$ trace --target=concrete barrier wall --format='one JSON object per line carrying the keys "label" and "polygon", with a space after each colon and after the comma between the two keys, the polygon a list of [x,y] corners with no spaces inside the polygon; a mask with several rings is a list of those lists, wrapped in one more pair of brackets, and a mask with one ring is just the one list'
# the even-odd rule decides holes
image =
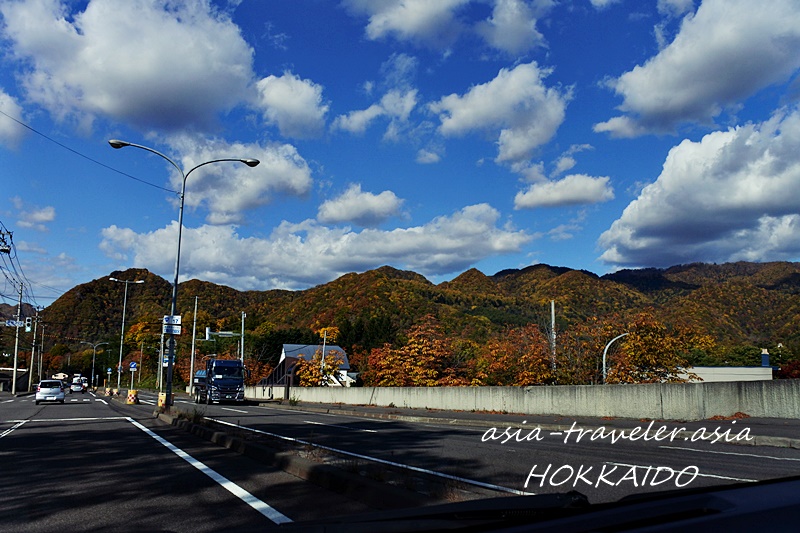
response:
{"label": "concrete barrier wall", "polygon": [[[312,387],[293,387],[288,397],[303,402],[407,407],[470,411],[492,411],[527,414],[540,414],[570,416],[641,418],[675,420],[699,420],[718,415],[727,417],[740,412],[756,417],[800,418],[800,380],[762,381],[585,386],[483,387]],[[284,388],[247,387],[247,399],[257,400],[284,398]]]}

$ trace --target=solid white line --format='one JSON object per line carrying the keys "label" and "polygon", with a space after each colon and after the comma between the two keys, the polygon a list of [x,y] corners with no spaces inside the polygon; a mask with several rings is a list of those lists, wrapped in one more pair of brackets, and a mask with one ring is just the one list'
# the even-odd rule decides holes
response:
{"label": "solid white line", "polygon": [[305,423],[330,427],[334,427],[346,429],[351,430],[366,432],[377,433],[377,430],[366,429],[354,428],[346,426],[334,424],[325,424],[320,422],[310,421],[302,421]]}
{"label": "solid white line", "polygon": [[239,498],[260,513],[272,521],[277,524],[293,522],[293,521],[250,493],[191,456],[131,418],[127,416],[127,420],[153,438],[168,449],[208,476],[224,488]]}
{"label": "solid white line", "polygon": [[222,410],[230,411],[239,413],[248,414],[248,411],[239,410],[231,408],[221,407]]}
{"label": "solid white line", "polygon": [[781,461],[796,461],[800,462],[800,458],[791,458],[770,456],[746,453],[730,452],[707,450],[696,449],[684,447],[662,445],[660,448],[673,449],[677,450],[690,451],[702,453],[706,453],[726,455],[742,456],[776,460]]}
{"label": "solid white line", "polygon": [[[747,482],[755,482],[758,481],[753,479],[739,478],[707,474],[698,473],[697,476],[704,477],[727,480]],[[621,463],[607,461],[603,463],[606,464],[626,467],[647,468],[649,465],[635,465],[631,464]]]}
{"label": "solid white line", "polygon": [[102,399],[96,398],[95,401],[100,402],[106,405],[108,405],[106,401]]}
{"label": "solid white line", "polygon": [[6,430],[2,433],[0,433],[0,438],[2,438],[8,435],[21,426],[27,422],[25,421],[21,421],[12,427]]}
{"label": "solid white line", "polygon": [[224,425],[230,426],[273,437],[305,445],[308,445],[345,455],[404,469],[422,473],[489,489],[521,495],[533,495],[534,493],[527,492],[487,483],[433,471],[421,468],[363,455],[337,449],[308,441],[271,433],[248,427],[234,424],[220,420],[206,417],[206,419]]}

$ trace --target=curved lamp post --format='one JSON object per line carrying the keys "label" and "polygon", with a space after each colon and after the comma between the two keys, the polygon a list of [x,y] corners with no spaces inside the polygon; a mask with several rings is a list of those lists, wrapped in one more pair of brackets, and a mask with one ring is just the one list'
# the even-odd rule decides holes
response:
{"label": "curved lamp post", "polygon": [[[188,176],[196,169],[209,164],[221,162],[241,162],[250,167],[255,167],[260,163],[258,159],[236,158],[225,158],[210,160],[195,166],[185,173],[180,166],[167,156],[152,148],[145,146],[120,140],[113,139],[108,141],[111,146],[116,149],[131,146],[147,151],[159,156],[169,162],[182,176],[182,183],[180,195],[180,199],[178,236],[174,278],[172,292],[170,316],[176,316],[176,309],[178,285],[183,214],[186,183]],[[169,348],[168,355],[165,397],[165,405],[167,409],[173,404],[172,383],[175,348],[175,335],[171,332],[168,343]]]}
{"label": "curved lamp post", "polygon": [[103,345],[108,345],[108,342],[102,342],[94,344],[88,341],[81,341],[82,344],[86,344],[92,346],[93,348],[92,371],[92,380],[91,382],[92,388],[95,388],[95,366],[96,350],[98,346]]}
{"label": "curved lamp post", "polygon": [[607,371],[606,364],[606,358],[607,352],[612,343],[625,336],[630,333],[624,333],[610,340],[605,347],[602,358],[602,366],[603,384],[606,384]]}

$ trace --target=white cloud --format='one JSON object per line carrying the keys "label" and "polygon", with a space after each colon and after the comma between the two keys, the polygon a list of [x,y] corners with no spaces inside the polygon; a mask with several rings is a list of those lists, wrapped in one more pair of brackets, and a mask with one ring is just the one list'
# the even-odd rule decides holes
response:
{"label": "white cloud", "polygon": [[658,0],[657,5],[657,9],[659,13],[672,17],[677,17],[694,10],[694,0]]}
{"label": "white cloud", "polygon": [[[487,257],[519,251],[532,237],[524,232],[497,228],[499,213],[486,203],[466,207],[452,215],[439,217],[424,225],[387,231],[371,229],[355,232],[345,228],[327,228],[310,219],[296,225],[284,221],[268,239],[243,238],[238,235],[234,226],[203,226],[196,228],[184,228],[181,263],[182,280],[198,278],[243,289],[264,290],[274,288],[305,288],[330,281],[348,272],[365,270],[388,264],[417,271],[425,275],[439,275],[460,271]],[[177,225],[174,221],[170,226],[148,233],[138,234],[129,229],[112,226],[104,229],[101,248],[108,256],[121,259],[129,256],[133,265],[145,265],[153,272],[169,275],[173,270]]]}
{"label": "white cloud", "polygon": [[362,134],[376,119],[387,116],[390,120],[384,137],[389,140],[396,140],[399,136],[399,132],[405,128],[410,115],[417,103],[417,93],[415,89],[405,91],[391,90],[382,97],[380,102],[372,105],[367,109],[354,111],[336,118],[333,124],[333,129],[339,129],[356,134]]}
{"label": "white cloud", "polygon": [[7,94],[0,87],[0,108],[7,116],[0,117],[0,146],[4,146],[15,149],[27,134],[27,130],[13,119],[19,120],[23,120],[23,109],[13,97]]}
{"label": "white cloud", "polygon": [[684,141],[671,150],[657,180],[643,189],[638,198],[629,204],[622,214],[600,238],[599,243],[604,250],[601,259],[607,263],[624,266],[664,266],[695,261],[720,262],[740,260],[782,260],[800,256],[800,210],[794,192],[800,188],[800,113],[796,109],[779,113],[764,123],[752,124],[710,134],[698,142]]}
{"label": "white cloud", "polygon": [[718,116],[726,106],[734,106],[763,88],[787,81],[800,67],[800,13],[794,0],[774,0],[767,10],[763,4],[749,0],[704,0],[694,15],[686,17],[676,38],[652,59],[608,83],[623,100],[620,109],[626,114],[595,126],[595,130],[608,132],[617,137],[631,137],[647,132],[672,132],[680,123],[693,122],[707,123]]}
{"label": "white cloud", "polygon": [[282,77],[270,76],[257,82],[260,104],[264,110],[264,116],[267,122],[277,125],[282,135],[297,138],[306,138],[318,136],[324,129],[325,116],[329,108],[327,104],[323,103],[322,93],[323,87],[308,80],[303,80],[287,71]]}
{"label": "white cloud", "polygon": [[[312,184],[311,171],[307,163],[292,145],[282,144],[228,143],[218,139],[203,140],[182,136],[172,138],[168,141],[174,150],[183,155],[180,161],[183,169],[187,170],[203,162],[221,158],[251,158],[260,160],[260,164],[253,168],[238,162],[225,162],[208,165],[192,173],[187,180],[185,204],[188,208],[196,208],[202,204],[208,209],[207,222],[214,224],[242,223],[245,212],[269,204],[277,194],[302,196],[308,193]],[[171,187],[175,190],[181,189],[181,177],[174,171],[171,178]]]}
{"label": "white cloud", "polygon": [[438,163],[441,159],[440,154],[435,151],[426,149],[420,149],[417,153],[416,162],[422,164],[429,164]]}
{"label": "white cloud", "polygon": [[56,217],[56,211],[54,207],[50,206],[43,207],[29,206],[24,203],[20,197],[16,196],[11,199],[13,205],[17,211],[17,225],[21,228],[26,228],[33,229],[37,231],[43,232],[48,231],[47,224],[54,221]]}
{"label": "white cloud", "polygon": [[99,114],[130,122],[142,128],[162,128],[173,130],[214,124],[218,115],[249,99],[252,77],[252,51],[228,16],[212,7],[208,0],[168,3],[156,0],[117,1],[113,0],[91,0],[83,12],[71,12],[69,5],[55,0],[27,0],[0,4],[5,37],[13,46],[10,54],[21,63],[21,76],[29,100],[45,108],[58,119],[70,118],[86,128]]}
{"label": "white cloud", "polygon": [[504,51],[513,56],[517,56],[545,44],[544,36],[536,29],[536,17],[532,6],[522,0],[497,0],[491,17],[479,24],[476,29],[492,47]]}
{"label": "white cloud", "polygon": [[389,218],[399,214],[403,201],[390,191],[384,191],[376,195],[369,192],[362,192],[360,184],[353,184],[341,195],[334,199],[326,201],[319,208],[317,218],[319,222],[327,224],[336,224],[344,222],[351,222],[364,227],[372,227],[380,224]]}
{"label": "white cloud", "polygon": [[590,0],[591,5],[595,8],[600,10],[605,9],[613,5],[621,2],[621,0]]}
{"label": "white cloud", "polygon": [[553,207],[596,203],[608,201],[614,198],[613,190],[609,184],[610,178],[606,177],[595,177],[579,174],[573,174],[556,181],[541,182],[530,185],[526,191],[517,193],[515,200],[515,209],[525,209],[541,207]]}
{"label": "white cloud", "polygon": [[459,8],[469,3],[469,0],[346,0],[342,3],[352,15],[368,17],[369,21],[366,28],[366,34],[369,40],[378,40],[391,36],[399,40],[428,46],[443,47],[448,46],[454,42],[463,30],[456,14]]}
{"label": "white cloud", "polygon": [[475,130],[499,130],[498,142],[499,152],[496,161],[512,163],[528,159],[535,148],[549,141],[564,120],[566,105],[571,96],[568,92],[561,92],[555,88],[547,88],[542,81],[551,71],[539,68],[535,62],[519,65],[512,69],[502,69],[492,81],[472,87],[464,96],[452,94],[429,105],[430,110],[438,115],[441,122],[439,132],[446,137],[459,136]]}

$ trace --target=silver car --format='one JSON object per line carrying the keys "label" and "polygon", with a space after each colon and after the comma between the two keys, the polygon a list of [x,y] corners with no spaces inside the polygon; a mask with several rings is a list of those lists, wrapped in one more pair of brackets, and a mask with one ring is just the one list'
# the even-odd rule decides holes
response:
{"label": "silver car", "polygon": [[51,401],[63,404],[65,400],[65,393],[63,383],[58,380],[43,380],[38,384],[35,396],[35,404],[37,405],[43,401]]}

